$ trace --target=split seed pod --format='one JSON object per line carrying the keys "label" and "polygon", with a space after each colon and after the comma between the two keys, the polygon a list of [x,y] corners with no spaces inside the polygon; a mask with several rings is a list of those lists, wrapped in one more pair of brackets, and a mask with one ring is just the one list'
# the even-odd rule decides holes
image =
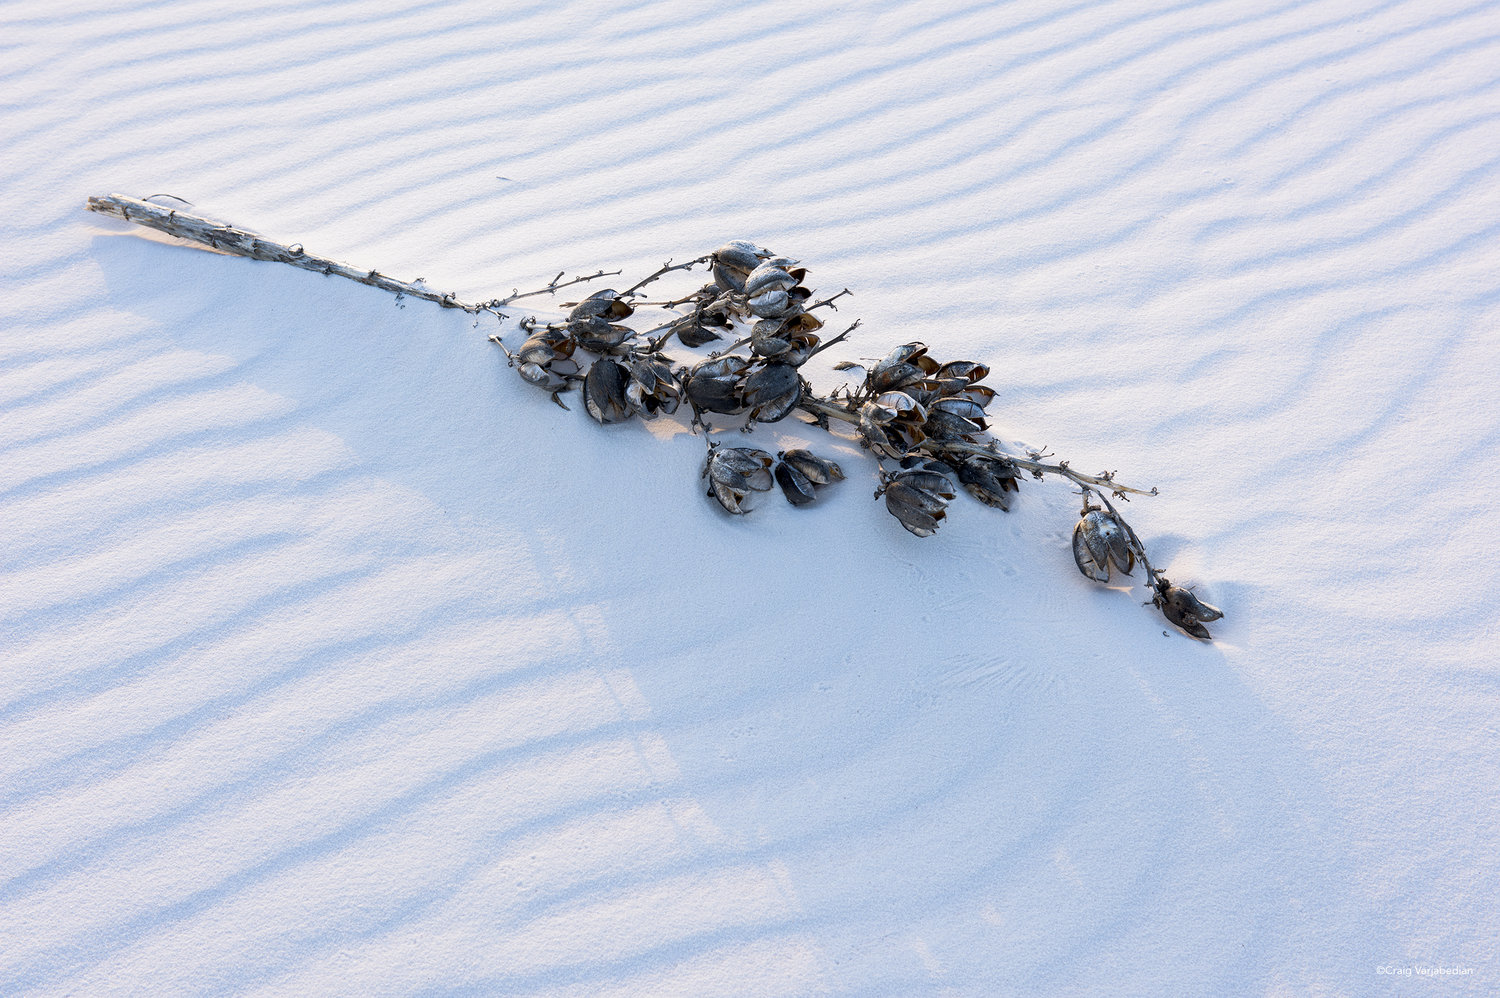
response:
{"label": "split seed pod", "polygon": [[692,404],[699,410],[727,414],[739,413],[745,408],[742,389],[744,376],[750,365],[744,358],[733,355],[728,355],[703,361],[693,367],[687,376],[685,390]]}
{"label": "split seed pod", "polygon": [[576,373],[577,367],[570,359],[577,345],[575,340],[559,330],[543,329],[534,333],[524,342],[515,355],[520,375],[529,382],[550,390],[559,387],[565,376]]}
{"label": "split seed pod", "polygon": [[741,515],[750,512],[740,505],[750,491],[769,491],[772,487],[772,476],[770,470],[774,460],[769,453],[753,448],[724,448],[714,443],[710,448],[702,475],[710,480],[709,496],[716,499],[725,510],[732,514]]}
{"label": "split seed pod", "polygon": [[836,463],[818,457],[803,449],[796,449],[782,453],[775,469],[775,477],[788,501],[799,506],[812,502],[816,497],[816,488],[844,478],[842,471]]}
{"label": "split seed pod", "polygon": [[927,419],[923,425],[925,430],[930,437],[941,440],[963,439],[983,431],[986,427],[983,407],[967,398],[957,397],[938,398],[932,403]]}
{"label": "split seed pod", "polygon": [[689,347],[697,347],[721,338],[720,334],[712,327],[722,327],[728,324],[722,314],[702,312],[695,312],[674,324],[669,335],[675,335],[682,344]]}
{"label": "split seed pod", "polygon": [[634,311],[633,306],[618,297],[613,289],[605,289],[594,293],[572,308],[567,318],[570,322],[599,317],[609,321],[616,321],[629,317]]}
{"label": "split seed pod", "polygon": [[674,413],[681,402],[681,388],[671,369],[669,358],[657,357],[636,357],[625,364],[631,379],[624,394],[631,407],[647,419],[654,419],[659,413]]}
{"label": "split seed pod", "polygon": [[629,377],[625,368],[611,358],[601,357],[593,363],[584,379],[583,396],[585,407],[590,416],[602,424],[622,422],[629,419],[633,412],[626,395]]}
{"label": "split seed pod", "polygon": [[[888,511],[897,518],[905,529],[920,537],[927,537],[935,533],[946,515],[946,506],[956,495],[951,481],[947,475],[935,470],[925,462],[919,462],[916,466],[890,474],[882,473],[882,486],[876,496],[883,494]],[[931,462],[938,468],[945,467],[938,462]]]}
{"label": "split seed pod", "polygon": [[1010,507],[1010,493],[1019,491],[1014,465],[1000,458],[970,457],[957,466],[958,480],[970,494],[986,505],[1008,511]]}
{"label": "split seed pod", "polygon": [[873,391],[879,393],[901,388],[922,380],[935,373],[940,368],[936,360],[926,356],[926,345],[917,341],[898,346],[867,373],[867,385]]}
{"label": "split seed pod", "polygon": [[1073,551],[1076,563],[1081,573],[1094,581],[1108,582],[1110,578],[1110,563],[1127,576],[1132,572],[1135,557],[1123,528],[1111,513],[1088,506],[1075,528],[1073,536]]}
{"label": "split seed pod", "polygon": [[605,317],[597,315],[576,320],[570,320],[567,329],[585,349],[598,353],[611,353],[636,334],[630,327],[610,323]]}
{"label": "split seed pod", "polygon": [[743,292],[746,279],[762,260],[771,256],[770,251],[743,240],[732,240],[722,246],[711,255],[713,276],[718,287],[726,291]]}
{"label": "split seed pod", "polygon": [[1223,618],[1223,613],[1219,609],[1201,601],[1191,591],[1170,584],[1165,577],[1159,577],[1153,601],[1169,621],[1194,637],[1210,641],[1211,635],[1203,625],[1202,621],[1213,621]]}
{"label": "split seed pod", "polygon": [[790,413],[802,399],[802,382],[795,368],[788,364],[777,362],[772,362],[762,366],[747,378],[744,387],[744,404],[751,409],[750,418],[763,422],[776,422]]}

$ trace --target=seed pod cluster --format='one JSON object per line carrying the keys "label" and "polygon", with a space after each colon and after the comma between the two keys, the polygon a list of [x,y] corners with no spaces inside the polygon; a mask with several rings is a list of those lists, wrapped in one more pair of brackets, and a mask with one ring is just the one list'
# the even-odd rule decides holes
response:
{"label": "seed pod cluster", "polygon": [[807,386],[797,370],[819,349],[822,321],[803,309],[812,292],[801,285],[807,270],[748,241],[737,240],[723,245],[710,256],[716,283],[699,293],[700,300],[693,312],[673,326],[671,334],[687,345],[699,345],[719,336],[705,331],[705,325],[729,325],[736,316],[755,320],[749,338],[750,358],[732,354],[704,360],[685,373],[685,395],[697,413],[748,414],[749,423],[779,421],[791,413],[806,396]]}
{"label": "seed pod cluster", "polygon": [[901,345],[867,371],[863,388],[866,399],[858,415],[863,442],[881,457],[900,458],[930,443],[938,445],[956,441],[972,442],[987,429],[986,408],[995,395],[992,389],[980,383],[989,373],[987,366],[970,360],[941,363],[928,355],[926,346],[918,341]]}
{"label": "seed pod cluster", "polygon": [[[1019,469],[1067,478],[1082,488],[1085,505],[1071,537],[1075,564],[1086,578],[1107,584],[1116,572],[1129,576],[1140,559],[1153,603],[1171,623],[1197,638],[1210,638],[1204,623],[1220,619],[1223,613],[1155,573],[1140,542],[1105,496],[1141,491],[1114,485],[1111,472],[1089,477],[1068,469],[1066,462],[1044,466],[1040,452],[1011,459],[986,437],[994,390],[984,383],[990,368],[973,360],[939,361],[921,341],[901,344],[879,361],[837,365],[838,369],[864,368],[863,382],[819,398],[800,370],[822,347],[822,321],[808,310],[807,268],[753,243],[735,239],[708,255],[714,281],[687,297],[662,304],[676,308],[691,301],[691,311],[642,335],[623,323],[636,311],[631,299],[650,278],[623,294],[601,290],[573,306],[564,321],[542,327],[523,323],[529,336],[512,357],[525,380],[558,394],[580,384],[586,412],[602,425],[672,413],[685,401],[693,412],[693,430],[709,430],[703,414],[744,415],[746,433],[760,422],[776,422],[801,408],[824,430],[832,419],[855,424],[862,444],[884,462],[875,494],[906,531],[925,538],[937,532],[960,488],[988,506],[1007,511],[1019,487]],[[810,505],[825,487],[845,477],[838,464],[797,448],[776,455],[751,447],[728,447],[712,442],[702,472],[710,496],[731,515],[746,515],[748,496],[777,487],[792,506]],[[674,335],[684,346],[697,347],[725,336],[737,338],[725,353],[678,368],[661,350]]]}

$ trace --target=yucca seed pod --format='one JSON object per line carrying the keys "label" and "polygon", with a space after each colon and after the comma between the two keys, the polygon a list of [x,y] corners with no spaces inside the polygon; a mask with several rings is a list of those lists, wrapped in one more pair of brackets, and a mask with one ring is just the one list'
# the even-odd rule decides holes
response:
{"label": "yucca seed pod", "polygon": [[647,419],[654,419],[658,414],[675,412],[681,402],[681,387],[672,371],[669,357],[635,357],[625,364],[630,376],[630,382],[626,389],[626,398],[633,409]]}
{"label": "yucca seed pod", "polygon": [[711,268],[716,284],[722,291],[744,292],[745,280],[763,259],[771,257],[770,251],[744,240],[732,240],[711,253]]}
{"label": "yucca seed pod", "polygon": [[1018,491],[1018,483],[1014,466],[1002,458],[969,457],[960,463],[956,469],[960,484],[972,495],[986,505],[1006,511],[1010,509],[1010,494]]}
{"label": "yucca seed pod", "polygon": [[618,321],[628,317],[635,311],[633,306],[617,296],[616,292],[610,288],[596,292],[573,307],[568,316],[569,322],[585,320],[596,317],[602,318],[608,322]]}
{"label": "yucca seed pod", "polygon": [[1211,640],[1211,633],[1203,626],[1203,622],[1221,619],[1224,615],[1219,609],[1203,602],[1189,590],[1171,584],[1165,577],[1158,576],[1153,602],[1170,622],[1192,636],[1204,640]]}
{"label": "yucca seed pod", "polygon": [[967,385],[982,381],[989,373],[989,367],[979,362],[967,361],[953,361],[941,365],[934,375],[935,379],[941,382],[960,381]]}
{"label": "yucca seed pod", "polygon": [[721,313],[710,313],[706,311],[697,311],[672,325],[669,335],[675,335],[683,345],[690,347],[698,347],[721,338],[718,329],[726,327],[728,322]]}
{"label": "yucca seed pod", "polygon": [[807,505],[816,499],[816,489],[814,483],[797,468],[783,462],[777,465],[774,472],[776,480],[789,503],[798,506]]}
{"label": "yucca seed pod", "polygon": [[697,409],[724,414],[734,414],[744,411],[743,381],[750,364],[745,359],[732,355],[702,361],[693,367],[687,377],[685,388],[688,397]]}
{"label": "yucca seed pod", "polygon": [[774,290],[788,291],[800,283],[799,279],[780,267],[772,266],[767,263],[763,263],[748,275],[745,281],[744,293],[748,296],[755,296]]}
{"label": "yucca seed pod", "polygon": [[896,347],[867,374],[867,385],[871,391],[878,393],[901,388],[925,379],[939,369],[938,363],[926,355],[926,345],[919,342],[912,342]]}
{"label": "yucca seed pod", "polygon": [[568,322],[567,330],[577,341],[579,345],[590,351],[597,353],[609,353],[615,351],[627,341],[635,336],[635,331],[629,327],[611,323],[602,316],[594,316]]}
{"label": "yucca seed pod", "polygon": [[743,395],[744,403],[750,410],[750,418],[762,422],[776,422],[788,415],[801,400],[803,391],[801,380],[795,368],[785,363],[771,362],[761,366],[746,378]]}
{"label": "yucca seed pod", "polygon": [[962,417],[945,411],[934,409],[922,425],[923,430],[929,439],[943,441],[969,440],[983,430],[982,426]]}
{"label": "yucca seed pod", "polygon": [[837,480],[843,480],[845,476],[838,464],[813,454],[805,449],[793,449],[780,454],[782,462],[794,467],[815,485],[827,485]]}
{"label": "yucca seed pod", "polygon": [[777,318],[785,316],[797,307],[785,289],[771,289],[747,300],[746,306],[753,315],[762,318]]}
{"label": "yucca seed pod", "polygon": [[932,536],[945,518],[947,503],[956,496],[950,477],[922,465],[890,474],[882,473],[882,485],[876,496],[883,495],[888,512],[895,516],[904,528],[919,537]]}
{"label": "yucca seed pod", "polygon": [[1073,550],[1075,561],[1081,573],[1094,581],[1109,582],[1111,564],[1123,574],[1129,575],[1133,569],[1135,557],[1123,528],[1111,513],[1089,506],[1076,525],[1073,537]]}
{"label": "yucca seed pod", "polygon": [[632,410],[626,396],[629,376],[625,368],[611,358],[601,357],[592,364],[584,378],[583,395],[585,407],[590,416],[602,424],[622,422],[630,418]]}
{"label": "yucca seed pod", "polygon": [[725,448],[715,444],[710,447],[703,471],[710,484],[708,495],[716,499],[727,512],[738,515],[750,512],[741,505],[749,491],[767,491],[774,486],[770,468],[775,461],[769,453],[753,448]]}
{"label": "yucca seed pod", "polygon": [[805,505],[815,500],[818,488],[844,478],[843,473],[835,463],[818,457],[805,450],[797,449],[779,454],[780,459],[775,469],[775,477],[788,501],[794,505]]}

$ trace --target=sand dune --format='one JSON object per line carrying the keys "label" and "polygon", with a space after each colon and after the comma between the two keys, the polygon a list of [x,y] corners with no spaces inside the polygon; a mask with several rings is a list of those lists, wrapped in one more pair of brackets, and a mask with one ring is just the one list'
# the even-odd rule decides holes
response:
{"label": "sand dune", "polygon": [[[16,3],[0,11],[0,200],[0,994],[1374,994],[1430,966],[1465,971],[1421,985],[1450,996],[1500,989],[1497,600],[1484,491],[1499,473],[1500,10],[1461,2],[783,4],[283,3],[133,3]],[[912,340],[993,366],[995,435],[1162,492],[1129,508],[1154,560],[1227,611],[1210,645],[1171,634],[1134,589],[1091,586],[1067,549],[1078,500],[1060,485],[1026,482],[1010,515],[962,502],[936,537],[918,541],[872,501],[873,462],[852,440],[784,422],[759,429],[762,447],[814,446],[842,463],[850,478],[805,512],[765,496],[754,516],[731,520],[702,497],[703,441],[680,423],[600,427],[523,384],[485,338],[501,326],[302,271],[194,250],[82,210],[88,194],[184,197],[200,211],[331,256],[480,300],[602,266],[636,277],[743,236],[805,261],[820,291],[853,290],[836,318],[864,320],[855,340],[807,364],[815,385],[840,384],[832,364]]]}

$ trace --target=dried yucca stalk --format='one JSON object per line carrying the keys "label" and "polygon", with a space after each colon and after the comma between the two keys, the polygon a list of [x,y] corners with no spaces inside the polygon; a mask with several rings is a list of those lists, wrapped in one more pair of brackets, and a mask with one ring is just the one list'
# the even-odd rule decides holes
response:
{"label": "dried yucca stalk", "polygon": [[[529,317],[518,325],[525,339],[513,351],[500,334],[490,336],[525,380],[547,391],[565,409],[564,394],[579,389],[586,412],[602,425],[677,414],[685,403],[693,430],[709,441],[703,473],[710,495],[730,514],[744,514],[749,494],[779,488],[796,507],[813,503],[821,489],[845,477],[840,466],[801,449],[774,455],[752,447],[728,447],[712,440],[707,416],[731,416],[743,431],[796,414],[828,431],[836,422],[847,426],[880,466],[876,496],[904,528],[922,538],[937,532],[960,488],[994,509],[1009,510],[1023,477],[1064,479],[1077,487],[1083,506],[1071,540],[1075,564],[1086,577],[1107,584],[1115,572],[1129,576],[1139,561],[1153,604],[1173,624],[1200,640],[1211,638],[1205,625],[1223,614],[1155,570],[1139,537],[1114,504],[1131,496],[1157,494],[1118,483],[1110,471],[1088,476],[1039,452],[1005,454],[987,431],[987,407],[996,393],[983,383],[990,369],[974,360],[939,361],[919,342],[904,343],[870,364],[842,363],[836,369],[864,371],[861,383],[819,395],[799,371],[812,356],[846,339],[860,322],[825,340],[819,309],[834,309],[847,290],[817,302],[806,284],[807,268],[749,242],[736,240],[688,263],[664,266],[624,291],[602,290],[570,305],[566,318],[546,324]],[[178,209],[119,195],[89,198],[88,207],[232,254],[288,264],[461,310],[508,319],[502,309],[515,301],[619,273],[602,271],[564,281],[562,272],[544,289],[476,303],[309,254],[298,244],[288,245]],[[690,270],[707,264],[713,280],[679,299],[643,303],[641,289],[670,273]],[[664,352],[673,339],[690,349],[727,338],[727,348],[687,366]],[[624,323],[645,307],[664,308],[669,319],[645,331]]]}

